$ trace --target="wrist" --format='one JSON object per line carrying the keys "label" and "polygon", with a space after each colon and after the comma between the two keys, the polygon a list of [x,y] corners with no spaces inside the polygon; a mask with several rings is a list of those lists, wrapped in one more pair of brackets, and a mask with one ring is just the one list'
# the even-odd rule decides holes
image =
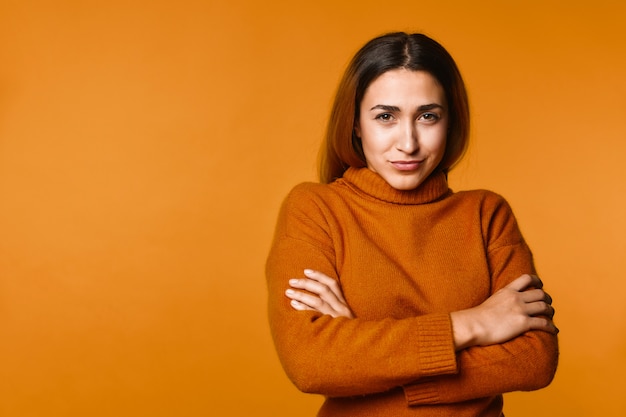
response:
{"label": "wrist", "polygon": [[480,336],[480,329],[476,320],[472,320],[473,316],[470,309],[466,310],[463,310],[450,313],[453,333],[454,346],[456,351],[459,351],[479,344]]}

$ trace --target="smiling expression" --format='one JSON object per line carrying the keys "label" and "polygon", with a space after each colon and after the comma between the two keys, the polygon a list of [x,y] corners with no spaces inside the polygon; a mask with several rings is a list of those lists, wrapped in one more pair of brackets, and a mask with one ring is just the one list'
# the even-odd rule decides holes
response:
{"label": "smiling expression", "polygon": [[447,105],[444,90],[435,78],[427,72],[402,69],[396,69],[385,72],[373,81],[367,88],[360,104],[360,115],[355,125],[355,133],[361,139],[363,152],[369,169],[377,173],[394,188],[400,190],[411,190],[417,188],[435,169],[443,158],[445,151],[448,121]]}

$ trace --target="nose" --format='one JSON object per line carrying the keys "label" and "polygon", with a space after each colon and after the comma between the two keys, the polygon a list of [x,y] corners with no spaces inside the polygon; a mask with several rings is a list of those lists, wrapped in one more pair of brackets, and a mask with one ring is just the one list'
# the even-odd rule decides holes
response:
{"label": "nose", "polygon": [[412,154],[416,153],[419,149],[419,141],[417,129],[413,121],[407,121],[399,133],[396,144],[396,148],[401,151],[407,154]]}

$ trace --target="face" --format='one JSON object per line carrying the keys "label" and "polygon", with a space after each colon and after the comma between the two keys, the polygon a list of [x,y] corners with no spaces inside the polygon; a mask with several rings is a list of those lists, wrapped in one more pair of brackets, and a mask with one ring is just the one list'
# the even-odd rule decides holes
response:
{"label": "face", "polygon": [[441,161],[445,152],[448,121],[447,105],[444,90],[433,76],[424,71],[415,71],[403,69],[396,69],[384,73],[373,81],[367,88],[360,104],[360,116],[355,125],[355,134],[361,138],[363,151],[368,168],[377,173],[394,188],[400,190],[411,190],[417,188],[433,171]]}

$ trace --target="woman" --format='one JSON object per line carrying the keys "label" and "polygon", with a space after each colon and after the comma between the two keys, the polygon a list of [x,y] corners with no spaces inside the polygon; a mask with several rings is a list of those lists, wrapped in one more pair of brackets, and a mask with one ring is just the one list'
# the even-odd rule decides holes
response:
{"label": "woman", "polygon": [[266,269],[269,294],[269,320],[275,344],[286,373],[299,389],[327,397],[318,416],[502,416],[502,392],[539,389],[550,383],[556,370],[558,351],[551,300],[534,270],[531,252],[524,241],[511,210],[503,198],[489,191],[452,192],[447,185],[447,173],[466,150],[469,128],[469,110],[464,84],[453,60],[440,44],[421,34],[392,33],[369,41],[353,58],[338,88],[321,157],[321,184],[306,183],[295,187],[283,203]]}

